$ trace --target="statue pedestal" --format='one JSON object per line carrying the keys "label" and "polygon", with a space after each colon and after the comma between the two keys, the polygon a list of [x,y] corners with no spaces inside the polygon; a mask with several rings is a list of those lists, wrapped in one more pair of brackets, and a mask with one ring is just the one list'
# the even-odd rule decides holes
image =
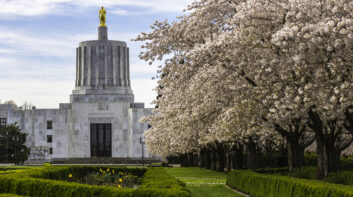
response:
{"label": "statue pedestal", "polygon": [[105,26],[99,26],[98,29],[98,40],[108,40],[107,31],[107,27]]}

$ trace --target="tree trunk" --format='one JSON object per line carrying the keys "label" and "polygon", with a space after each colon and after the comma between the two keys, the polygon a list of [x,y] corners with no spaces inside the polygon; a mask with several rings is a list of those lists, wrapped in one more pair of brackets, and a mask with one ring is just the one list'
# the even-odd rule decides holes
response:
{"label": "tree trunk", "polygon": [[287,148],[288,154],[287,152],[288,160],[288,164],[289,172],[293,172],[294,167],[295,169],[294,160],[294,155],[293,148],[291,143],[287,142]]}
{"label": "tree trunk", "polygon": [[299,140],[298,140],[294,138],[293,140],[289,139],[287,139],[288,160],[289,173],[290,172],[291,172],[296,168],[300,168],[303,166],[304,162],[304,147],[303,147],[299,144]]}
{"label": "tree trunk", "polygon": [[305,149],[306,148],[301,145],[299,145],[296,152],[296,167],[298,168],[302,168],[304,165],[305,157],[304,155]]}
{"label": "tree trunk", "polygon": [[236,151],[233,151],[232,154],[232,169],[237,169],[237,162],[236,155],[237,157],[236,152]]}
{"label": "tree trunk", "polygon": [[181,156],[180,154],[181,167],[188,167],[187,156],[186,154],[182,154]]}
{"label": "tree trunk", "polygon": [[225,161],[224,154],[223,150],[218,150],[217,153],[217,167],[216,171],[220,172],[224,172],[225,165]]}
{"label": "tree trunk", "polygon": [[221,143],[216,143],[216,148],[217,164],[217,168],[216,170],[220,172],[224,172],[225,164],[225,148],[223,144]]}
{"label": "tree trunk", "polygon": [[232,158],[233,152],[229,151],[227,153],[227,172],[230,172],[232,168]]}
{"label": "tree trunk", "polygon": [[215,150],[213,149],[211,150],[212,164],[211,169],[215,171],[217,170],[217,154]]}
{"label": "tree trunk", "polygon": [[237,169],[243,169],[244,167],[244,147],[245,146],[241,145],[237,148],[239,149],[236,149],[236,163]]}
{"label": "tree trunk", "polygon": [[[318,178],[321,179],[327,177],[330,172],[337,172],[341,168],[340,159],[340,152],[350,145],[351,141],[345,145],[340,143],[340,139],[343,129],[340,125],[339,127],[337,120],[326,120],[325,124],[321,119],[318,113],[313,111],[314,110],[309,110],[309,114],[312,124],[309,125],[315,132],[315,136],[317,144],[317,148],[318,172]],[[324,131],[331,131],[329,133]],[[348,116],[345,117],[349,118]]]}
{"label": "tree trunk", "polygon": [[200,161],[199,166],[201,168],[205,168],[206,166],[206,151],[205,150],[201,150],[199,156],[200,159],[198,160]]}
{"label": "tree trunk", "polygon": [[340,159],[341,151],[337,150],[333,150],[330,155],[329,160],[329,167],[330,167],[329,171],[332,172],[336,172],[340,170],[341,170],[341,161]]}
{"label": "tree trunk", "polygon": [[211,169],[212,165],[211,152],[208,150],[206,150],[205,153],[205,165],[206,169]]}
{"label": "tree trunk", "polygon": [[198,154],[194,154],[193,157],[193,165],[194,167],[198,167],[199,165],[198,166],[199,162],[199,158]]}
{"label": "tree trunk", "polygon": [[255,169],[256,167],[256,145],[251,139],[248,144],[247,142],[247,168],[250,169]]}
{"label": "tree trunk", "polygon": [[318,178],[321,179],[322,179],[328,176],[329,168],[328,170],[328,166],[327,153],[326,148],[322,141],[322,140],[317,139],[317,154],[318,172]]}
{"label": "tree trunk", "polygon": [[193,153],[188,153],[188,167],[192,167],[193,165]]}

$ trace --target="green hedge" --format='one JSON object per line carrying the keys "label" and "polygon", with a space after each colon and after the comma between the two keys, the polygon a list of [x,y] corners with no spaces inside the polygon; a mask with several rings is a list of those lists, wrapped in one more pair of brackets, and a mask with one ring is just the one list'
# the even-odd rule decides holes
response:
{"label": "green hedge", "polygon": [[324,179],[324,181],[332,183],[347,185],[353,185],[353,172],[351,171],[340,171],[336,173],[330,173],[328,177]]}
{"label": "green hedge", "polygon": [[314,180],[317,179],[317,167],[309,166],[311,167],[303,167],[299,169],[294,169],[293,172],[289,173],[287,167],[283,168],[277,168],[261,169],[257,169],[253,171],[255,172],[269,174],[274,174],[278,175],[289,176],[297,178],[312,179]]}
{"label": "green hedge", "polygon": [[160,196],[171,197],[189,197],[190,193],[175,179],[171,177],[161,168],[157,169],[135,168],[109,168],[113,169],[117,172],[128,172],[137,175],[144,175],[144,179],[142,184],[139,189],[119,188],[107,186],[101,186],[80,184],[75,182],[69,182],[65,181],[68,174],[72,173],[74,177],[78,177],[83,176],[90,172],[99,170],[101,167],[104,171],[108,167],[74,166],[67,166],[65,167],[47,167],[39,169],[28,169],[17,172],[16,171],[6,174],[0,174],[0,193],[9,193],[37,197],[97,197],[101,196],[108,197],[143,197],[156,197]]}
{"label": "green hedge", "polygon": [[[304,167],[300,169],[294,169],[293,173],[288,173],[288,168],[281,168],[263,169],[253,170],[256,172],[268,174],[273,174],[287,176],[292,176],[290,177],[309,179],[316,180],[317,178],[317,167],[313,167],[311,166],[309,167]],[[340,171],[336,173],[330,173],[323,181],[331,183],[347,185],[353,185],[353,171]]]}
{"label": "green hedge", "polygon": [[[348,158],[341,157],[341,166],[343,170],[353,170],[353,158],[352,156],[346,157]],[[317,154],[315,153],[311,153],[310,155],[306,154],[305,157],[305,166],[317,166]]]}
{"label": "green hedge", "polygon": [[353,187],[351,186],[340,185],[313,180],[309,180],[278,175],[264,174],[246,170],[238,170],[230,172],[227,176],[227,180],[226,184],[231,187],[235,189],[251,195],[253,197],[289,197],[287,196],[296,197],[353,197]]}

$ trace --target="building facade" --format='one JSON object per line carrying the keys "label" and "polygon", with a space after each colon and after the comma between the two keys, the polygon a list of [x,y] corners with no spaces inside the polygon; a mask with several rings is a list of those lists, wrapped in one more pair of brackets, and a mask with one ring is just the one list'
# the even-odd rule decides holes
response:
{"label": "building facade", "polygon": [[144,103],[134,103],[134,96],[130,85],[129,50],[125,42],[108,40],[107,26],[99,26],[98,31],[98,40],[86,41],[81,42],[76,50],[76,75],[75,88],[70,96],[70,103],[59,104],[59,109],[40,109],[22,110],[11,104],[0,104],[0,124],[8,124],[17,123],[24,132],[28,133],[26,145],[31,149],[30,162],[42,157],[46,160],[54,160],[77,158],[141,158],[144,150],[141,141],[144,131],[148,129],[148,124],[140,121],[143,117],[152,114],[152,108],[144,108]]}

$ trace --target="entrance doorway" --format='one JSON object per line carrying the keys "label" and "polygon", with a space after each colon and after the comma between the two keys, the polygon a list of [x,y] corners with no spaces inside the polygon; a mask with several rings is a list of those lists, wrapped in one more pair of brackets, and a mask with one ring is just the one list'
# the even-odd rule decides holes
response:
{"label": "entrance doorway", "polygon": [[111,149],[112,145],[111,140],[111,124],[91,124],[90,128],[91,130],[91,157],[112,157],[112,153]]}

